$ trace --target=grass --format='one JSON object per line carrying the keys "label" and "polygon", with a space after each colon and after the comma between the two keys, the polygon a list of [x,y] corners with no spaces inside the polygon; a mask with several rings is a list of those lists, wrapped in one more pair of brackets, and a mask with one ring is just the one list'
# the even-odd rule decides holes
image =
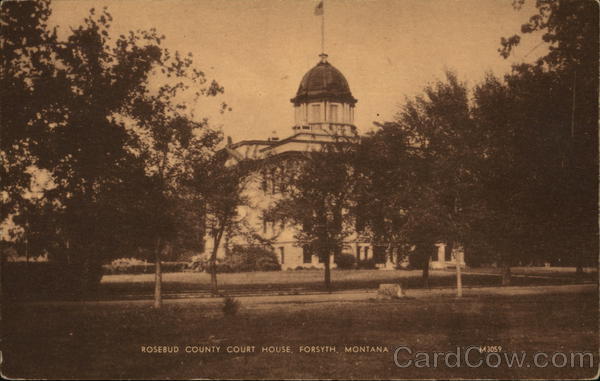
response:
{"label": "grass", "polygon": [[[119,303],[16,304],[3,306],[3,374],[9,377],[42,378],[132,378],[141,379],[196,378],[244,379],[319,378],[374,379],[397,378],[567,378],[592,377],[596,372],[598,361],[598,295],[596,291],[578,294],[467,297],[460,300],[442,297],[389,301],[367,300],[363,301],[315,303],[247,304],[234,316],[222,316],[222,303],[183,301],[166,304],[162,310],[152,310],[149,303]],[[409,346],[415,351],[450,351],[459,346],[501,345],[504,351],[526,352],[591,351],[595,353],[593,368],[456,368],[396,368],[391,353],[399,345]],[[293,354],[268,354],[264,353],[230,354],[225,353],[193,354],[182,353],[186,345],[219,345],[225,350],[225,346],[291,346]],[[342,352],[344,345],[373,345],[389,347],[390,353],[298,353],[299,345],[334,345]],[[141,345],[180,346],[179,354],[149,354],[141,352]]]}
{"label": "grass", "polygon": [[[303,270],[297,271],[231,273],[218,274],[218,282],[221,290],[231,293],[265,292],[318,291],[323,290],[323,272],[319,270]],[[422,288],[421,270],[331,270],[334,290],[371,289],[377,288],[380,283],[403,281],[410,288]],[[124,294],[137,295],[151,295],[154,285],[154,274],[138,274],[136,275],[107,275],[102,278],[101,295],[105,298],[117,297]],[[163,289],[165,293],[190,292],[207,292],[210,288],[210,275],[206,273],[186,272],[163,274]],[[517,286],[577,283],[578,279],[566,276],[565,272],[555,273],[546,271],[543,278],[530,278],[515,276],[512,283]],[[463,275],[463,285],[468,286],[499,286],[501,282],[498,270],[482,269],[476,272]],[[455,285],[455,271],[433,270],[430,273],[430,287],[446,287]],[[587,272],[586,279],[597,279],[597,272]],[[523,267],[515,270],[515,275],[528,273]],[[534,268],[530,273],[540,275]],[[494,270],[496,275],[490,275]]]}

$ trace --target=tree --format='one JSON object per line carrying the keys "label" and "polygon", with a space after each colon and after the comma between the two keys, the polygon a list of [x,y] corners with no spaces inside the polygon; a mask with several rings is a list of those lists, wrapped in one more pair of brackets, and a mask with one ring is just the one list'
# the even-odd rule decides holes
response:
{"label": "tree", "polygon": [[238,208],[246,203],[243,192],[251,175],[251,169],[253,164],[248,161],[242,160],[231,166],[227,161],[228,155],[227,147],[214,155],[206,162],[198,164],[194,169],[194,175],[190,185],[199,198],[198,218],[206,218],[205,224],[208,234],[212,240],[212,250],[210,256],[211,287],[214,294],[218,294],[217,271],[217,254],[223,238],[226,233],[232,233],[240,222],[238,218]]}
{"label": "tree", "polygon": [[531,252],[531,239],[537,238],[536,230],[540,227],[529,212],[532,204],[540,202],[533,199],[537,193],[532,168],[533,157],[530,153],[532,148],[536,146],[532,140],[532,130],[528,120],[524,123],[520,121],[525,110],[520,109],[516,94],[492,75],[488,75],[484,82],[475,87],[474,94],[473,116],[480,138],[480,143],[484,150],[479,164],[478,173],[480,181],[480,197],[484,203],[484,212],[477,217],[476,229],[495,251],[494,257],[503,267],[502,285],[510,284],[510,267],[525,257],[531,258],[535,253]]}
{"label": "tree", "polygon": [[[3,41],[3,49],[7,54],[2,79],[6,86],[2,95],[3,149],[8,171],[6,178],[10,192],[8,207],[18,214],[26,208],[18,206],[28,186],[27,176],[14,176],[15,171],[21,170],[33,176],[43,170],[50,176],[55,189],[47,194],[54,208],[57,233],[46,246],[62,246],[63,250],[50,250],[52,254],[65,257],[59,253],[78,252],[77,256],[65,255],[83,266],[82,278],[98,279],[100,256],[107,254],[101,250],[102,243],[119,234],[113,229],[114,223],[100,227],[95,217],[110,210],[116,212],[106,201],[113,187],[118,187],[135,169],[135,162],[124,149],[127,134],[113,116],[119,112],[139,82],[143,68],[138,65],[110,65],[113,60],[105,46],[110,15],[92,16],[65,41],[58,41],[55,31],[49,31],[45,22],[50,14],[50,2],[10,2],[3,10],[3,27],[9,38]],[[130,69],[124,76],[113,71],[115,67]],[[33,25],[33,28],[14,25],[24,18],[21,25]]]}
{"label": "tree", "polygon": [[52,45],[56,40],[56,34],[48,29],[46,23],[51,13],[48,0],[36,2],[12,2],[4,4],[0,12],[0,29],[3,37],[0,41],[0,49],[2,53],[2,70],[0,74],[0,95],[2,102],[0,109],[0,119],[2,126],[0,130],[0,157],[3,163],[0,167],[0,174],[4,195],[2,199],[2,220],[14,212],[23,201],[22,195],[29,188],[32,178],[32,172],[27,169],[36,163],[36,149],[42,142],[42,138],[31,122],[39,111],[47,106],[51,102],[49,97],[45,96],[45,80],[52,75],[53,67],[50,62],[52,57]]}
{"label": "tree", "polygon": [[312,250],[324,265],[324,283],[327,290],[332,291],[330,267],[331,256],[342,252],[344,239],[351,233],[352,219],[351,209],[353,205],[351,196],[354,188],[353,162],[356,148],[356,141],[352,138],[333,136],[332,142],[324,145],[321,150],[306,152],[295,160],[288,161],[289,170],[286,170],[287,175],[283,181],[288,185],[285,194],[275,205],[270,212],[273,220],[287,220],[300,227],[295,237],[299,244]]}
{"label": "tree", "polygon": [[[197,121],[177,96],[193,87],[197,96],[213,96],[223,92],[223,88],[213,81],[209,83],[202,72],[192,67],[192,56],[183,57],[159,46],[163,38],[155,30],[131,32],[113,40],[110,33],[111,17],[106,8],[99,14],[92,8],[83,25],[74,29],[66,41],[58,41],[54,32],[48,31],[45,21],[50,14],[50,2],[10,2],[3,10],[2,26],[10,37],[3,41],[2,49],[7,53],[3,72],[2,121],[2,155],[7,161],[6,169],[10,192],[8,210],[18,211],[19,196],[29,183],[27,176],[17,174],[24,168],[33,168],[32,172],[46,170],[56,188],[46,194],[54,208],[57,233],[53,238],[60,250],[54,250],[60,259],[81,262],[85,273],[99,273],[100,263],[122,253],[132,243],[148,249],[150,236],[156,254],[166,237],[172,240],[176,218],[173,198],[182,179],[190,175],[190,164],[210,151],[217,140],[215,132],[209,129],[206,120]],[[27,19],[22,23],[33,27],[15,26],[18,19]],[[160,280],[160,259],[157,263],[157,280]],[[157,291],[157,307],[161,297]]]}
{"label": "tree", "polygon": [[[538,188],[535,196],[545,195],[532,204],[531,214],[543,215],[541,223],[545,231],[541,239],[552,252],[563,252],[558,257],[574,256],[578,272],[582,272],[582,263],[596,257],[598,240],[597,222],[598,122],[598,83],[587,79],[598,77],[598,43],[599,35],[598,8],[596,3],[587,1],[538,0],[536,4],[537,12],[520,28],[523,35],[539,31],[543,32],[543,40],[547,45],[550,52],[534,63],[515,65],[512,74],[504,78],[517,99],[522,119],[528,121],[530,129],[537,133],[526,143],[538,150],[535,173]],[[507,58],[521,41],[521,35],[501,39],[502,48],[498,51]],[[515,1],[515,8],[520,9],[525,0]]]}
{"label": "tree", "polygon": [[369,238],[373,245],[387,245],[387,255],[393,255],[393,249],[398,250],[395,260],[398,264],[403,256],[407,255],[411,244],[408,239],[407,224],[409,208],[414,201],[414,197],[418,194],[415,181],[416,159],[414,149],[411,145],[409,133],[396,123],[390,122],[376,125],[379,129],[374,133],[362,139],[357,150],[355,166],[356,187],[355,192],[355,206],[353,211],[356,219],[356,227],[359,232]]}
{"label": "tree", "polygon": [[[399,144],[392,139],[385,138],[386,144],[393,144],[386,152],[407,152],[401,161],[394,161],[399,165],[408,164],[408,173],[402,174],[407,169],[395,169],[394,181],[399,182],[403,176],[407,193],[400,198],[404,200],[402,229],[407,241],[415,245],[414,255],[417,263],[422,266],[424,285],[428,285],[429,262],[434,246],[438,242],[447,242],[451,249],[459,244],[465,245],[469,237],[469,219],[477,211],[477,204],[473,202],[474,186],[476,182],[475,169],[479,152],[476,148],[476,137],[473,131],[468,102],[468,93],[464,83],[459,82],[455,74],[448,71],[445,82],[440,81],[424,89],[424,94],[406,102],[398,114],[394,123],[388,125],[388,129],[397,129],[396,134],[402,137]],[[398,211],[398,206],[388,202],[379,209],[392,208],[392,213]],[[457,264],[457,285],[460,285],[460,269]],[[400,191],[396,190],[396,196],[386,197],[390,201],[394,201]]]}
{"label": "tree", "polygon": [[[213,149],[220,140],[220,133],[208,128],[206,120],[200,123],[192,121],[180,113],[183,105],[172,105],[169,99],[186,86],[181,80],[187,76],[185,69],[191,65],[191,60],[180,61],[176,54],[176,61],[167,63],[165,70],[176,75],[180,81],[175,84],[165,84],[159,90],[158,95],[146,95],[136,100],[131,109],[131,113],[137,121],[138,134],[135,147],[143,161],[146,173],[153,181],[154,196],[148,204],[153,205],[154,216],[151,228],[154,244],[155,278],[155,308],[160,308],[162,304],[162,287],[161,253],[165,247],[172,247],[176,236],[180,218],[176,215],[178,206],[185,195],[186,185],[194,174],[194,169],[203,164],[213,154]],[[203,77],[195,73],[189,80],[203,82]],[[212,90],[205,88],[209,95]]]}

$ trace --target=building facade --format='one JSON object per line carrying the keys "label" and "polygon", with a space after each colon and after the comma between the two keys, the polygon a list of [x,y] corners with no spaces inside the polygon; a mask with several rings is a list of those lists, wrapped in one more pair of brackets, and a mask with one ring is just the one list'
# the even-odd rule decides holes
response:
{"label": "building facade", "polygon": [[[269,221],[265,216],[270,208],[285,195],[284,171],[294,169],[290,163],[303,153],[322,150],[324,144],[330,144],[340,138],[358,141],[358,132],[354,123],[355,107],[358,101],[352,95],[348,82],[342,73],[328,62],[328,55],[321,54],[319,63],[307,72],[302,79],[295,97],[291,99],[294,111],[294,123],[288,137],[279,140],[275,131],[271,137],[265,140],[248,140],[228,144],[226,150],[229,156],[227,165],[235,165],[242,160],[261,161],[260,165],[247,184],[244,195],[248,202],[238,210],[242,225],[246,231],[241,236],[247,237],[251,236],[260,242],[269,242],[275,251],[283,269],[310,268],[320,268],[325,265],[309,249],[298,244],[295,237],[301,227],[278,221]],[[397,263],[395,250],[382,246],[374,246],[364,237],[355,232],[345,241],[341,252],[355,256],[357,261],[372,260],[378,269],[391,269],[406,266],[408,261]],[[459,258],[459,263],[465,265],[461,254],[447,255],[444,243],[437,245],[437,254],[432,261],[431,268],[444,268],[455,264],[454,257]],[[248,244],[238,237],[227,237],[222,242],[223,247],[219,249],[219,256],[225,255],[225,247],[234,244]],[[335,257],[330,256],[331,266],[335,268]],[[207,252],[212,250],[208,239]]]}

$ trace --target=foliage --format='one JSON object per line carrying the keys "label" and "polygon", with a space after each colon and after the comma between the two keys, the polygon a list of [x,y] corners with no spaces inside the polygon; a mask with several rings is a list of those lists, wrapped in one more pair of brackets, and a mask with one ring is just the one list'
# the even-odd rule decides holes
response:
{"label": "foliage", "polygon": [[296,225],[302,227],[295,236],[299,245],[313,247],[321,262],[325,263],[325,286],[330,289],[330,256],[340,252],[344,239],[352,232],[352,215],[350,211],[353,204],[352,194],[354,190],[354,175],[353,163],[356,147],[356,141],[351,138],[332,135],[332,143],[324,145],[320,151],[307,152],[297,161],[293,163],[294,171],[286,171],[289,177],[284,180],[288,187],[285,198],[279,200],[270,212],[271,220],[287,220]]}
{"label": "foliage", "polygon": [[[216,273],[244,272],[257,271],[280,271],[281,267],[278,261],[277,255],[271,250],[257,246],[239,246],[235,245],[228,253],[225,258],[216,260]],[[201,255],[194,258],[191,267],[198,271],[204,271],[211,272],[212,267],[210,257],[205,255]]]}
{"label": "foliage", "polygon": [[[13,2],[4,5],[0,11],[0,25],[2,37],[0,44],[2,67],[0,75],[0,98],[2,102],[0,109],[0,120],[2,124],[0,131],[0,157],[3,164],[0,168],[0,174],[4,195],[2,199],[2,215],[3,219],[27,203],[24,194],[33,179],[33,173],[27,169],[37,162],[36,157],[39,149],[43,149],[43,138],[34,124],[38,111],[49,107],[53,98],[47,96],[48,85],[47,81],[51,76],[53,71],[51,46],[56,40],[56,33],[48,28],[46,23],[51,13],[49,0],[36,2]],[[30,107],[22,107],[25,102]]]}
{"label": "foliage", "polygon": [[377,267],[374,259],[372,258],[368,258],[370,259],[363,259],[358,261],[357,264],[357,268],[360,269],[369,270],[376,269]]}
{"label": "foliage", "polygon": [[[190,209],[180,191],[182,181],[192,175],[191,166],[198,161],[204,162],[220,139],[220,134],[210,129],[205,119],[198,121],[178,96],[193,89],[196,97],[217,95],[224,90],[215,81],[209,82],[201,71],[194,68],[191,55],[184,57],[160,46],[164,38],[154,29],[131,32],[114,39],[111,33],[112,17],[105,7],[100,13],[93,8],[81,26],[73,28],[65,40],[58,40],[56,30],[49,30],[46,22],[51,13],[50,1],[36,2],[10,2],[2,7],[3,50],[2,93],[2,132],[1,147],[3,188],[8,196],[3,198],[3,218],[13,214],[15,223],[23,228],[23,238],[31,242],[34,256],[48,251],[52,260],[69,263],[80,262],[92,272],[100,269],[100,264],[129,252],[157,254],[165,248],[172,249],[178,232],[183,232],[187,227],[202,228],[181,220],[179,211]],[[42,175],[49,178],[45,187],[32,197],[31,182]]]}
{"label": "foliage", "polygon": [[[297,266],[297,267],[293,269],[297,271],[300,270],[318,271],[320,270],[320,269],[314,266]],[[290,270],[292,269],[287,269]]]}
{"label": "foliage", "polygon": [[429,260],[436,242],[465,242],[469,237],[470,222],[480,211],[477,198],[473,197],[476,190],[476,171],[481,152],[477,144],[477,134],[470,117],[468,94],[465,84],[459,81],[455,73],[447,72],[446,78],[426,87],[421,95],[406,100],[393,121],[377,125],[379,129],[362,142],[358,157],[357,172],[357,203],[355,212],[360,225],[365,227],[364,232],[374,244],[387,244],[387,249],[396,248],[398,253],[407,252],[411,245],[416,246],[411,252],[411,262],[423,268],[425,282],[427,278]]}
{"label": "foliage", "polygon": [[231,316],[236,315],[241,305],[240,301],[232,297],[228,296],[224,298],[222,310],[225,316]]}
{"label": "foliage", "polygon": [[210,254],[208,268],[211,273],[211,279],[214,293],[217,293],[217,272],[222,272],[229,269],[234,270],[229,264],[220,266],[220,271],[217,262],[217,255],[223,236],[228,233],[232,234],[237,230],[241,221],[238,217],[238,208],[245,203],[243,192],[249,179],[253,164],[243,160],[233,165],[228,165],[228,148],[226,147],[205,161],[196,163],[193,167],[193,178],[186,183],[191,192],[198,195],[201,207],[200,214],[204,221],[205,228],[212,241],[213,250]]}
{"label": "foliage", "polygon": [[335,257],[335,265],[336,263],[338,269],[352,269],[356,268],[356,258],[354,255],[346,253],[342,253],[336,256]]}
{"label": "foliage", "polygon": [[[117,274],[131,274],[154,273],[154,263],[145,262],[135,258],[121,258],[112,261],[111,263],[103,266],[104,274],[110,275]],[[167,273],[182,272],[187,268],[188,262],[162,262],[162,272]]]}
{"label": "foliage", "polygon": [[355,166],[356,170],[356,202],[354,212],[356,220],[356,229],[370,240],[374,244],[387,243],[389,248],[402,246],[406,244],[408,238],[406,229],[408,209],[415,195],[416,158],[410,140],[410,135],[396,124],[390,122],[376,125],[379,130],[362,139],[357,151]]}
{"label": "foliage", "polygon": [[[598,76],[598,43],[599,35],[598,4],[587,1],[540,0],[535,3],[537,12],[521,28],[522,36],[540,31],[550,52],[534,63],[514,65],[512,74],[505,76],[504,83],[489,77],[477,90],[478,104],[478,124],[496,139],[503,135],[502,146],[499,150],[507,149],[514,158],[505,165],[503,180],[515,186],[510,193],[520,197],[512,203],[514,210],[511,216],[505,216],[503,209],[508,203],[499,199],[496,205],[490,206],[497,218],[521,226],[521,236],[512,233],[510,238],[525,244],[525,256],[559,262],[595,263],[598,247],[597,205],[598,201],[598,82],[588,80]],[[501,54],[507,58],[520,42],[521,35],[502,40]],[[501,115],[490,106],[501,102],[505,114]],[[527,262],[528,258],[515,255],[512,260]],[[490,157],[490,161],[501,158],[498,153]],[[515,5],[518,10],[524,1],[518,0]]]}

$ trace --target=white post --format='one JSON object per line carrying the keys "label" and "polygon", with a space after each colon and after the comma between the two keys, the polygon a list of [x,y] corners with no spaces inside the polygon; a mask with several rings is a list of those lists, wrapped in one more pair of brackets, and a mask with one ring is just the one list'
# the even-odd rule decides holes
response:
{"label": "white post", "polygon": [[453,251],[452,255],[454,259],[455,263],[456,271],[457,296],[459,298],[463,297],[462,290],[462,284],[461,263],[461,256],[459,250],[458,251],[456,245],[457,244],[453,245]]}

